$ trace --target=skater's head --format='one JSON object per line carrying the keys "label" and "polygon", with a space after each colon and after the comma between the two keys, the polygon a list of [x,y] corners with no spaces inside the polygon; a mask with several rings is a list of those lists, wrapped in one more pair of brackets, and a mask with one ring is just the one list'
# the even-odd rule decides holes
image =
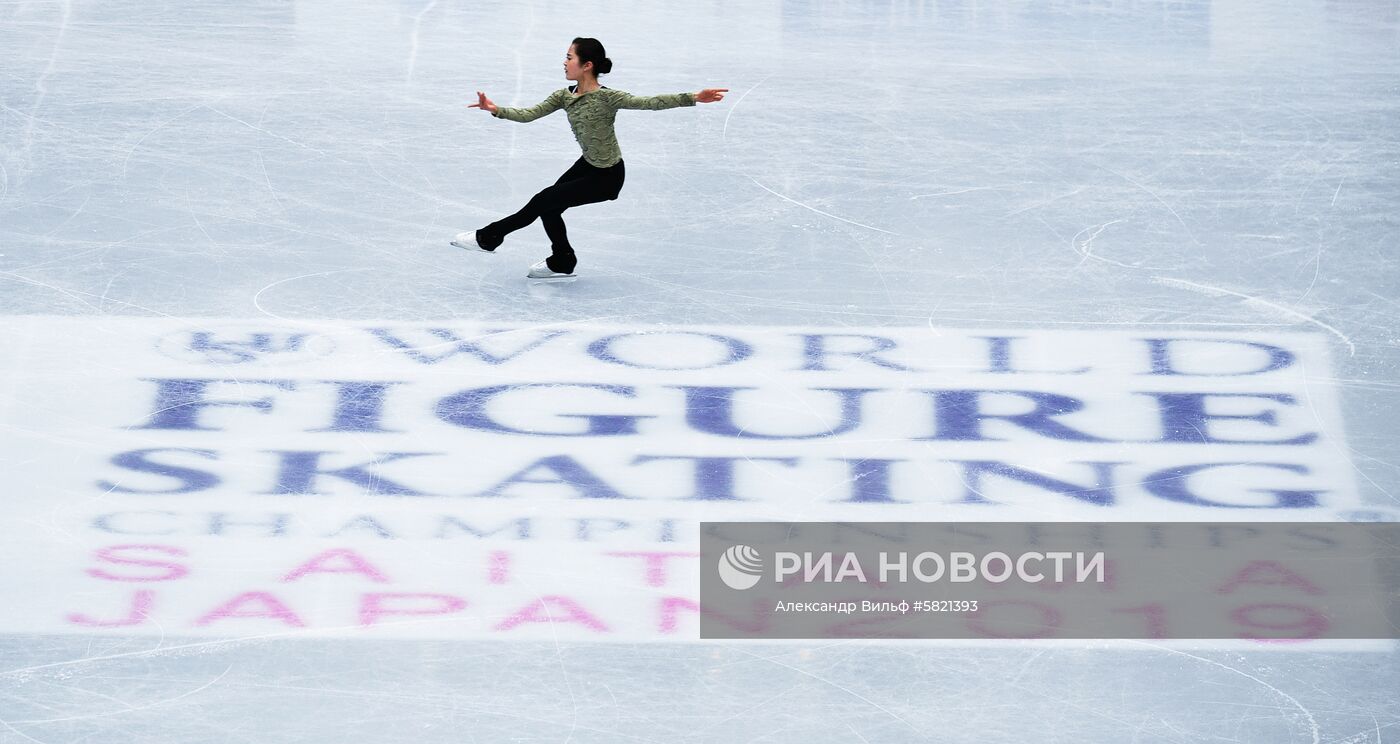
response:
{"label": "skater's head", "polygon": [[604,47],[597,39],[581,37],[574,39],[566,53],[565,64],[566,80],[578,82],[590,76],[596,80],[597,76],[610,72],[613,62],[606,57]]}

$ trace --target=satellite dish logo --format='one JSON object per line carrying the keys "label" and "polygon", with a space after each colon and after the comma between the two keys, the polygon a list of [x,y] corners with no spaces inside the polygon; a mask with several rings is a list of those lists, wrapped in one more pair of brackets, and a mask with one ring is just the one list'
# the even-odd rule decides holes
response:
{"label": "satellite dish logo", "polygon": [[721,555],[718,566],[719,575],[723,582],[732,589],[745,590],[754,586],[760,581],[763,562],[759,552],[750,546],[737,545],[728,549]]}

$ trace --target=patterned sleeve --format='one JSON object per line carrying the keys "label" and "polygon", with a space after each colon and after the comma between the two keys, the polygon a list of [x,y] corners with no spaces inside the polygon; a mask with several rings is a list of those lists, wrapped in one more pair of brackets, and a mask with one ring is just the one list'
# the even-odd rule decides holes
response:
{"label": "patterned sleeve", "polygon": [[696,102],[695,93],[664,94],[653,96],[635,96],[625,92],[611,89],[605,89],[608,94],[607,101],[613,109],[661,110],[685,106],[694,106]]}
{"label": "patterned sleeve", "polygon": [[529,108],[517,108],[499,107],[494,115],[499,118],[524,123],[529,122],[552,113],[562,107],[563,101],[560,91],[556,91],[539,104]]}

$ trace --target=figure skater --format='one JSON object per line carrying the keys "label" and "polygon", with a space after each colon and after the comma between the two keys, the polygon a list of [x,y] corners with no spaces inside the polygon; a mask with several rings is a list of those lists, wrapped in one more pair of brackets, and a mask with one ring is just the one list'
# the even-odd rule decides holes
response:
{"label": "figure skater", "polygon": [[570,279],[578,262],[568,239],[562,213],[572,207],[616,199],[623,185],[625,170],[614,128],[615,113],[621,109],[659,110],[723,100],[726,88],[708,88],[696,93],[666,94],[648,97],[636,96],[599,85],[598,76],[610,72],[612,65],[598,39],[575,38],[567,51],[564,63],[565,78],[576,84],[554,92],[540,104],[529,108],[499,107],[478,90],[478,102],[469,106],[493,113],[494,117],[527,123],[563,108],[583,155],[554,184],[535,195],[521,210],[474,232],[459,233],[451,243],[457,247],[491,253],[502,244],[507,235],[540,219],[551,242],[552,255],[532,266],[527,275],[530,279]]}

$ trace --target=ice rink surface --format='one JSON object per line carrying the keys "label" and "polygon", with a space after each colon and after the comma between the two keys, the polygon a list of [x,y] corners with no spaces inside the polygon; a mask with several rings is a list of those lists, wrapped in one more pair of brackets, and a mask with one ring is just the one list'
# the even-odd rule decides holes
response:
{"label": "ice rink surface", "polygon": [[[1130,492],[1095,513],[1107,520],[1400,519],[1400,259],[1400,6],[1388,0],[450,3],[192,2],[0,2],[0,313],[4,313],[0,461],[7,476],[0,544],[0,743],[348,742],[1400,742],[1400,655],[1390,643],[1359,650],[1154,642],[926,644],[852,640],[768,645],[699,641],[689,614],[633,627],[606,617],[609,592],[665,590],[666,576],[540,569],[476,630],[453,626],[451,547],[431,528],[380,529],[395,518],[451,510],[463,519],[539,518],[532,536],[455,532],[537,566],[608,541],[588,531],[606,523],[630,549],[686,550],[693,535],[621,534],[631,518],[732,519],[968,520],[969,501],[988,501],[981,519],[1083,519],[1081,497],[1042,488],[983,500],[957,488],[919,499],[910,474],[880,493],[854,483],[873,471],[738,470],[735,497],[689,495],[690,473],[625,463],[646,444],[494,434],[456,441],[436,430],[454,411],[388,408],[380,428],[363,423],[383,380],[444,393],[499,380],[471,367],[391,368],[392,335],[427,355],[475,338],[500,358],[555,329],[588,337],[520,378],[645,386],[649,372],[639,361],[624,380],[575,362],[642,354],[626,344],[659,333],[777,348],[790,328],[825,337],[846,385],[884,386],[897,352],[875,352],[880,333],[1027,339],[1061,373],[1094,359],[1054,359],[1055,348],[1127,348],[1125,338],[1251,339],[1309,362],[1277,387],[1298,404],[1219,410],[1214,443],[1282,435],[1296,407],[1324,433],[1309,464],[1276,466],[1265,486],[1309,490],[1301,502],[1172,499]],[[479,89],[504,106],[531,106],[563,85],[562,56],[575,35],[601,38],[616,66],[603,84],[641,95],[729,87],[722,103],[617,117],[628,177],[621,199],[564,214],[581,262],[573,284],[529,285],[523,273],[549,249],[538,224],[512,235],[497,255],[465,254],[447,240],[513,212],[578,158],[562,113],[522,126],[466,108]],[[223,373],[193,372],[187,351],[251,334],[317,332],[343,355],[290,384],[234,373],[239,355],[217,359]],[[328,445],[312,424],[308,381],[361,376],[334,389],[364,435]],[[172,379],[264,380],[242,393],[210,387],[190,420],[171,420]],[[725,452],[694,427],[659,419],[641,426],[670,455]],[[404,604],[339,593],[332,579],[400,587]],[[749,381],[777,398],[803,386],[791,364]],[[573,419],[546,416],[531,400],[499,412],[544,429]],[[787,442],[782,456],[831,458],[843,451],[816,439]],[[1062,450],[1028,441],[1022,465],[1053,472]],[[1107,387],[1132,381],[1132,353],[1106,352]],[[550,537],[547,518],[582,503],[570,518],[611,520]],[[395,463],[391,455],[427,448],[473,466]],[[287,517],[286,529],[214,529],[211,520],[268,519]],[[900,447],[914,436],[893,419],[876,421]],[[379,352],[345,340],[378,327]],[[878,458],[878,430],[849,448]],[[487,584],[512,587],[498,557]],[[1233,376],[1260,370],[1221,353]],[[1093,402],[1095,385],[1054,388]],[[334,615],[357,601],[361,626]],[[162,582],[205,582],[183,595]],[[374,444],[389,429],[412,443]]]}

